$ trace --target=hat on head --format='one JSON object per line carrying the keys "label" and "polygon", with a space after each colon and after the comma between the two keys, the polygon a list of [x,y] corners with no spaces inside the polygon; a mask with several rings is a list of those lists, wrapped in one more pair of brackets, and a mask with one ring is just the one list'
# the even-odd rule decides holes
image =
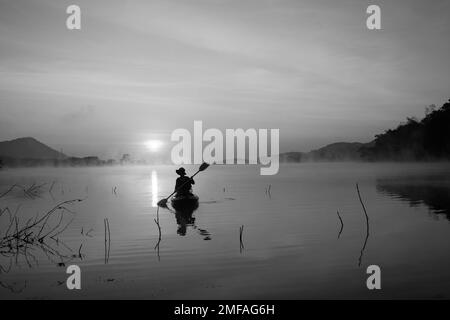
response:
{"label": "hat on head", "polygon": [[180,175],[186,175],[186,172],[184,168],[182,167],[177,170],[176,171],[177,174]]}

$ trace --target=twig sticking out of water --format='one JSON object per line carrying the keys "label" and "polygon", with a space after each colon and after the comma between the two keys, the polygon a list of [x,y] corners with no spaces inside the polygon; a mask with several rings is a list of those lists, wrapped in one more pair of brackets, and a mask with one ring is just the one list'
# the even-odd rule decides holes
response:
{"label": "twig sticking out of water", "polygon": [[21,187],[17,185],[12,185],[14,186],[11,186],[8,190],[1,194],[0,193],[0,198],[1,198],[5,196],[9,193],[15,188],[18,188],[23,190],[23,188],[21,188]]}
{"label": "twig sticking out of water", "polygon": [[8,268],[4,268],[1,264],[0,267],[0,274],[3,273],[9,273],[10,269],[11,270],[12,265],[12,261],[13,260],[9,259],[9,264]]}
{"label": "twig sticking out of water", "polygon": [[52,190],[56,182],[57,181],[53,181],[50,187],[48,192],[51,193],[52,193]]}
{"label": "twig sticking out of water", "polygon": [[[40,238],[39,239],[39,240],[43,239],[51,234],[59,228],[59,227],[62,223],[64,216],[64,211],[63,211],[61,212],[60,213],[60,219],[57,225],[53,228],[47,233],[43,236]],[[56,236],[57,236],[57,234],[53,235]],[[39,233],[38,238],[40,234],[41,233]],[[66,229],[61,230],[63,231]]]}
{"label": "twig sticking out of water", "polygon": [[158,259],[160,262],[160,244],[162,235],[161,228],[159,221],[159,205],[157,208],[157,218],[155,219],[154,220],[158,228],[159,235],[158,240],[154,248],[157,252]]}
{"label": "twig sticking out of water", "polygon": [[56,184],[56,181],[53,181],[48,191],[49,194],[53,201],[55,200],[54,196],[52,192],[53,189],[55,184]]}
{"label": "twig sticking out of water", "polygon": [[31,186],[27,187],[22,186],[17,184],[12,185],[10,188],[1,194],[0,193],[0,198],[4,197],[15,189],[17,189],[22,190],[24,195],[29,198],[32,199],[36,199],[34,198],[40,197],[41,191],[42,193],[42,188],[46,183],[40,185],[36,185],[34,182]]}
{"label": "twig sticking out of water", "polygon": [[266,188],[265,193],[265,194],[269,196],[270,199],[271,197],[271,184],[268,184],[270,185]]}
{"label": "twig sticking out of water", "polygon": [[27,281],[25,281],[22,287],[18,288],[12,285],[10,285],[1,281],[0,282],[0,286],[8,290],[12,293],[20,293],[25,289],[27,285]]}
{"label": "twig sticking out of water", "polygon": [[73,217],[61,230],[52,236],[50,237],[53,239],[54,239],[68,228],[73,221],[74,219]]}
{"label": "twig sticking out of water", "polygon": [[5,209],[0,209],[0,218],[5,212],[9,213],[10,216],[11,214],[11,212],[9,208],[7,207],[3,208]]}
{"label": "twig sticking out of water", "polygon": [[158,260],[160,261],[160,250],[161,234],[161,228],[159,223],[156,219],[154,220],[157,225],[159,231],[159,235],[158,239],[157,244],[156,244],[154,249],[157,251]]}
{"label": "twig sticking out of water", "polygon": [[244,225],[242,225],[239,230],[240,247],[240,253],[242,253],[242,252],[245,248],[244,249],[243,238]]}
{"label": "twig sticking out of water", "polygon": [[107,261],[107,231],[106,222],[106,218],[104,218],[104,262],[106,265]]}
{"label": "twig sticking out of water", "polygon": [[162,235],[161,231],[161,227],[159,223],[159,220],[158,222],[155,218],[154,220],[158,228],[159,236],[159,240],[157,246],[155,246],[155,249],[158,245],[159,247],[159,243],[161,239],[161,233]]}
{"label": "twig sticking out of water", "polygon": [[157,206],[157,219],[159,225],[159,210],[160,206]]}
{"label": "twig sticking out of water", "polygon": [[364,204],[361,197],[358,183],[357,182],[356,187],[358,195],[361,205],[362,205],[366,220],[366,234],[365,241],[361,250],[360,256],[359,258],[359,262],[358,266],[361,266],[363,255],[368,241],[370,228],[369,223],[369,218]]}
{"label": "twig sticking out of water", "polygon": [[109,244],[111,242],[110,231],[109,219],[106,219],[108,231],[108,238]]}
{"label": "twig sticking out of water", "polygon": [[93,231],[95,230],[92,228],[87,232],[86,231],[85,236],[91,237],[93,236],[89,234]]}
{"label": "twig sticking out of water", "polygon": [[343,230],[344,226],[344,224],[339,212],[338,210],[337,213],[337,214],[341,224],[341,227],[338,235],[338,239],[339,239]]}
{"label": "twig sticking out of water", "polygon": [[110,252],[111,242],[110,232],[109,219],[107,218],[104,219],[105,235],[105,264],[109,263]]}

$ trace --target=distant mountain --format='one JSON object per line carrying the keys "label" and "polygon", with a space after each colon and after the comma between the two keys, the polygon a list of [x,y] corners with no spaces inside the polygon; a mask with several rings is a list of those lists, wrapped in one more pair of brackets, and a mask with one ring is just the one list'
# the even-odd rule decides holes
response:
{"label": "distant mountain", "polygon": [[326,146],[316,150],[311,151],[308,155],[311,160],[337,161],[356,160],[361,160],[361,156],[360,151],[361,147],[370,145],[370,143],[363,143],[355,142],[351,143],[343,142],[338,142]]}
{"label": "distant mountain", "polygon": [[31,137],[27,137],[25,138],[21,138],[9,141],[0,142],[0,157],[6,158],[17,159],[62,159],[66,158],[66,155],[53,149]]}
{"label": "distant mountain", "polygon": [[307,153],[299,152],[287,152],[285,153],[281,153],[280,156],[280,162],[289,163],[293,163],[298,162],[307,161],[306,158]]}
{"label": "distant mountain", "polygon": [[292,152],[284,153],[280,154],[280,162],[295,162],[318,161],[362,161],[361,151],[360,153],[362,147],[367,147],[371,146],[374,142],[367,143],[363,143],[355,142],[351,143],[345,142],[340,142],[336,143],[333,143],[319,149],[310,151],[306,153],[300,152]]}

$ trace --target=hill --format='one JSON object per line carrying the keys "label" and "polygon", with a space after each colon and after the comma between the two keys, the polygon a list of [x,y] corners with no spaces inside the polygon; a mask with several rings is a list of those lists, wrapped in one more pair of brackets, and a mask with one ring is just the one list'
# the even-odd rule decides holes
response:
{"label": "hill", "polygon": [[300,152],[289,152],[280,154],[280,162],[295,162],[318,161],[362,161],[360,150],[363,147],[368,147],[372,145],[372,143],[364,143],[354,142],[350,143],[346,142],[340,142],[336,143],[330,144],[319,149],[310,151],[306,153]]}
{"label": "hill", "polygon": [[361,149],[362,157],[367,160],[372,161],[423,161],[450,160],[450,100],[437,110],[434,105],[427,109],[426,116],[420,121],[414,118],[407,118],[406,123],[400,124],[397,128],[388,130],[381,134],[377,135],[373,145]]}
{"label": "hill", "polygon": [[344,142],[334,143],[313,151],[307,153],[297,152],[280,153],[280,162],[328,161],[446,161],[450,160],[450,100],[440,108],[432,106],[426,109],[426,116],[420,121],[414,118],[407,118],[406,122],[375,136],[375,140],[369,143],[348,143]]}
{"label": "hill", "polygon": [[41,160],[58,159],[63,159],[67,157],[64,154],[55,150],[33,138],[29,137],[0,142],[0,157],[4,158],[15,159],[37,159]]}
{"label": "hill", "polygon": [[361,148],[370,144],[355,142],[350,143],[344,142],[339,142],[337,143],[333,143],[319,149],[311,151],[308,155],[309,160],[314,161],[357,161],[362,160],[360,152]]}

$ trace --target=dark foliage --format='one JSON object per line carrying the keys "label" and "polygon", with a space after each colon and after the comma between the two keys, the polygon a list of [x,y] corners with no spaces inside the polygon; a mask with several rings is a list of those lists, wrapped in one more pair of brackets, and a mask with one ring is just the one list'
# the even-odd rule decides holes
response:
{"label": "dark foliage", "polygon": [[429,108],[424,119],[420,121],[413,118],[408,118],[406,123],[399,125],[396,129],[388,130],[381,134],[377,135],[373,146],[367,146],[360,149],[361,154],[364,159],[372,161],[388,160],[393,161],[407,161],[446,160],[450,160],[450,100],[439,109]]}

